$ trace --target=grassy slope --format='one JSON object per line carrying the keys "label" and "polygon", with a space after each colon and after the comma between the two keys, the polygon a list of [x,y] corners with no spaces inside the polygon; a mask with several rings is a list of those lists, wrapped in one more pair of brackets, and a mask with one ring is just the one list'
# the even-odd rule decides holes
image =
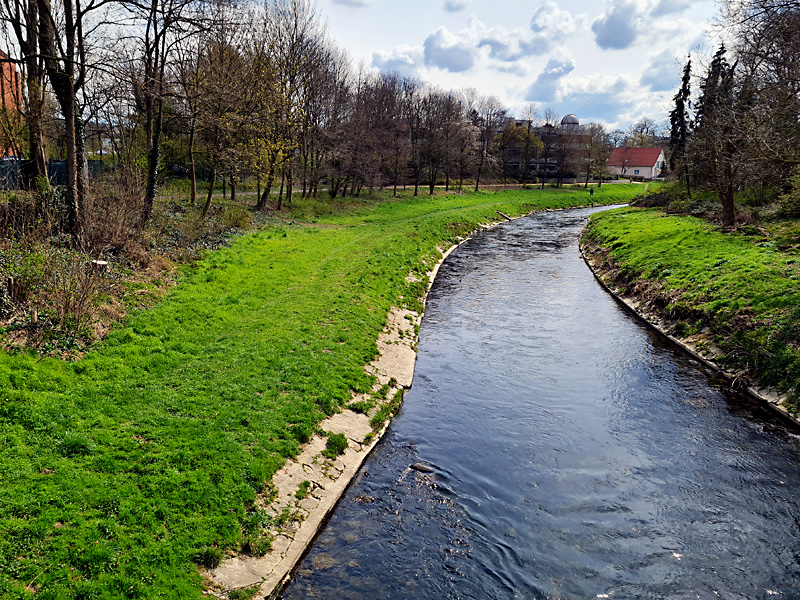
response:
{"label": "grassy slope", "polygon": [[790,393],[793,402],[797,404],[800,375],[800,267],[794,255],[778,250],[775,243],[737,233],[723,233],[706,221],[690,217],[667,216],[656,210],[623,209],[593,216],[586,236],[610,251],[609,258],[621,270],[620,279],[632,289],[637,285],[649,288],[651,297],[662,305],[664,313],[681,322],[678,332],[688,333],[706,327],[710,328],[716,342],[727,354],[723,361],[731,367],[748,369],[756,380]]}
{"label": "grassy slope", "polygon": [[[534,191],[364,202],[310,225],[289,224],[240,238],[187,272],[179,286],[155,309],[135,315],[82,361],[69,364],[22,354],[0,355],[0,532],[0,598],[43,598],[199,598],[202,585],[194,562],[212,561],[222,550],[239,549],[245,535],[263,518],[252,507],[264,485],[327,413],[333,413],[355,390],[364,391],[373,385],[362,369],[376,354],[376,341],[390,307],[404,301],[416,309],[425,284],[405,281],[410,271],[422,276],[436,257],[436,245],[446,246],[481,223],[497,220],[496,209],[517,216],[535,208],[574,206],[590,199],[584,190]],[[609,186],[594,194],[595,204],[630,199],[638,186]]]}

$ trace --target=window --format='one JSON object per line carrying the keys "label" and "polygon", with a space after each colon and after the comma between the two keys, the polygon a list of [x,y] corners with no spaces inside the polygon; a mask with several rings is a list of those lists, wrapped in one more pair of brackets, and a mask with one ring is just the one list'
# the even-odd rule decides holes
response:
{"label": "window", "polygon": [[638,175],[639,173],[639,169],[635,169],[634,171],[634,175]]}

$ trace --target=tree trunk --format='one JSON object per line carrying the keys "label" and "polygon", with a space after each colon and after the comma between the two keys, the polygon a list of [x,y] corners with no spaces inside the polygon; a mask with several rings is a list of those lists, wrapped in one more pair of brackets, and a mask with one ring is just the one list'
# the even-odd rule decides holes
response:
{"label": "tree trunk", "polygon": [[207,216],[211,206],[215,183],[216,183],[216,168],[212,165],[210,177],[209,188],[205,204],[202,213],[202,217],[204,220]]}
{"label": "tree trunk", "polygon": [[277,209],[279,212],[282,208],[283,202],[283,198],[285,182],[285,170],[282,170],[281,175],[281,181],[278,200]]}
{"label": "tree trunk", "polygon": [[263,210],[265,207],[269,197],[274,180],[274,164],[271,161],[267,176],[267,178],[263,192],[260,197],[257,206],[256,205],[257,210]]}
{"label": "tree trunk", "polygon": [[194,142],[195,132],[194,121],[190,129],[189,144],[189,160],[190,182],[190,204],[193,208],[196,204],[197,196],[197,187],[194,154]]}
{"label": "tree trunk", "polygon": [[142,223],[147,223],[151,218],[155,198],[158,190],[158,173],[161,156],[161,139],[163,127],[163,100],[159,98],[156,102],[156,107],[152,129],[151,145],[148,154],[148,163],[147,182],[142,213],[141,217]]}
{"label": "tree trunk", "polygon": [[293,193],[293,166],[290,162],[286,171],[286,203],[288,207],[292,207]]}

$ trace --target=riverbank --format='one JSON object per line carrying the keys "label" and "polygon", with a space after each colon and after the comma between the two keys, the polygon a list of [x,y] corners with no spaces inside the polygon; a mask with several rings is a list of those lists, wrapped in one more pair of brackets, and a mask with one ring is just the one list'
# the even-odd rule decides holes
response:
{"label": "riverbank", "polygon": [[[272,533],[299,519],[289,511],[269,510],[280,495],[271,482],[289,459],[299,459],[309,443],[322,443],[323,419],[340,416],[341,407],[362,394],[360,409],[368,414],[391,394],[365,366],[375,359],[391,307],[420,313],[431,270],[442,252],[482,224],[499,220],[498,211],[514,217],[536,210],[589,204],[590,197],[582,188],[371,200],[322,217],[310,207],[287,222],[237,239],[184,272],[179,284],[156,308],[133,315],[80,361],[70,363],[26,353],[0,354],[0,388],[4,400],[0,412],[0,525],[7,534],[0,543],[0,595],[11,598],[101,596],[111,598],[199,598],[205,585],[197,568],[213,569],[231,555],[263,557],[278,540]],[[629,200],[639,189],[616,186],[596,191],[592,202],[610,204]],[[332,435],[323,438],[333,466],[343,437]],[[401,334],[406,343],[415,339],[417,328],[410,321]],[[229,596],[242,598],[258,590],[241,590]]]}
{"label": "riverbank", "polygon": [[796,417],[799,404],[800,359],[798,319],[800,315],[800,271],[793,249],[777,243],[775,236],[763,228],[747,227],[731,232],[722,232],[716,226],[697,218],[667,215],[658,210],[622,209],[593,216],[582,238],[582,252],[600,280],[619,298],[651,324],[729,378],[732,385],[746,390],[788,415]]}

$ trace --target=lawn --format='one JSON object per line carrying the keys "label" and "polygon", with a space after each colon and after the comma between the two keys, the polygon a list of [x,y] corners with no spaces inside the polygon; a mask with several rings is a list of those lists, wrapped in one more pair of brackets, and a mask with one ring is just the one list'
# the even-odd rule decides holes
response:
{"label": "lawn", "polygon": [[[481,223],[499,220],[496,210],[516,216],[538,209],[628,201],[641,186],[614,185],[597,190],[591,200],[585,189],[537,190],[350,200],[334,205],[317,202],[297,204],[283,221],[237,239],[185,270],[177,287],[153,309],[135,313],[78,362],[63,362],[29,353],[0,354],[0,577],[0,598],[200,598],[203,585],[196,565],[211,565],[256,537],[269,518],[255,506],[257,495],[269,496],[271,475],[308,439],[321,420],[357,392],[368,391],[374,382],[362,368],[376,355],[376,341],[391,306],[404,304],[418,310],[427,284],[425,274],[438,258],[437,247],[446,248]],[[406,278],[411,272],[423,281],[415,283]]]}

